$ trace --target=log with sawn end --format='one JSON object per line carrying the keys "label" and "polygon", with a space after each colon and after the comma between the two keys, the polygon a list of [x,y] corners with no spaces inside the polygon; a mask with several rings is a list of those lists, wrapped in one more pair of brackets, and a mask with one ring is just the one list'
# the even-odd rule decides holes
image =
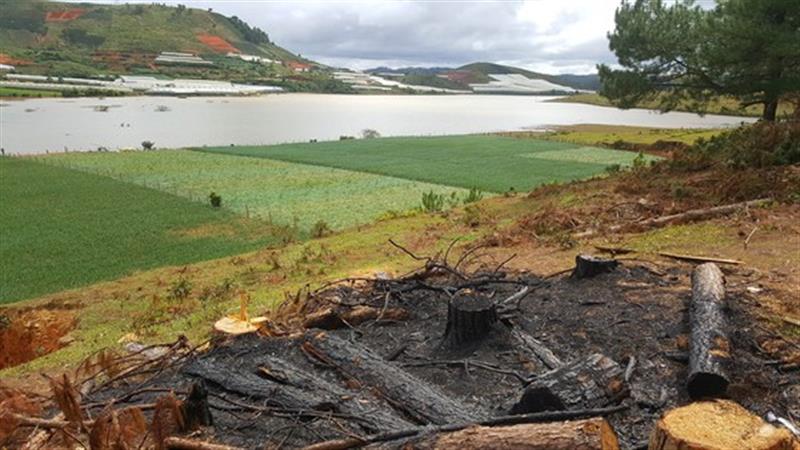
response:
{"label": "log with sawn end", "polygon": [[692,295],[690,311],[689,374],[687,387],[690,395],[693,399],[709,396],[720,396],[726,392],[729,381],[727,366],[731,363],[730,344],[726,331],[724,275],[714,263],[707,263],[696,267],[692,274]]}

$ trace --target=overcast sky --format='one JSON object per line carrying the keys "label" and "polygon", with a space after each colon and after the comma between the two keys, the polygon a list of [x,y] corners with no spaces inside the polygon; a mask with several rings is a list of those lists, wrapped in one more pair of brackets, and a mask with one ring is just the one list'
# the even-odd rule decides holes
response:
{"label": "overcast sky", "polygon": [[[471,62],[488,61],[513,65],[548,73],[594,73],[596,63],[614,63],[615,59],[608,49],[606,33],[613,28],[614,11],[620,0],[444,1],[323,1],[165,0],[170,4],[182,3],[197,8],[211,8],[226,15],[235,15],[265,30],[276,43],[294,52],[329,65],[362,69],[378,66],[456,66]],[[122,0],[106,0],[101,3],[126,3]]]}

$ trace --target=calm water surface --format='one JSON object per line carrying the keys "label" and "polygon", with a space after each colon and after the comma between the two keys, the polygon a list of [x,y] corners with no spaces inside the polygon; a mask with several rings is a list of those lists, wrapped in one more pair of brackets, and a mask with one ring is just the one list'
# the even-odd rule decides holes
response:
{"label": "calm water surface", "polygon": [[550,97],[510,96],[371,96],[304,94],[283,94],[258,97],[210,98],[138,97],[120,98],[40,99],[0,102],[0,146],[8,153],[26,154],[82,150],[136,148],[145,140],[154,141],[159,148],[171,147],[263,144],[336,139],[341,135],[357,135],[365,128],[375,129],[383,135],[439,135],[514,130],[583,123],[694,128],[732,126],[751,119],[710,115],[703,117],[687,113],[660,114],[645,110],[627,110],[576,104],[546,102]]}

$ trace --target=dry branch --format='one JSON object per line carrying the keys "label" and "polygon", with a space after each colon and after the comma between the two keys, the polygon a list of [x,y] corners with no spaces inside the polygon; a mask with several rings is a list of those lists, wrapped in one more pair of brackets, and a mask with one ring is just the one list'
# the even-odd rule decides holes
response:
{"label": "dry branch", "polygon": [[661,256],[685,261],[694,262],[705,263],[710,262],[724,264],[738,265],[742,264],[742,261],[731,259],[720,258],[703,256],[691,255],[679,254],[667,252],[659,252],[658,254]]}
{"label": "dry branch", "polygon": [[178,450],[244,450],[239,447],[235,447],[211,443],[197,440],[175,437],[170,437],[165,439],[166,448]]}
{"label": "dry branch", "polygon": [[636,225],[644,227],[661,226],[678,222],[711,218],[735,212],[737,210],[760,206],[772,202],[771,198],[759,199],[720,206],[708,208],[689,210],[682,213],[675,214],[639,221]]}

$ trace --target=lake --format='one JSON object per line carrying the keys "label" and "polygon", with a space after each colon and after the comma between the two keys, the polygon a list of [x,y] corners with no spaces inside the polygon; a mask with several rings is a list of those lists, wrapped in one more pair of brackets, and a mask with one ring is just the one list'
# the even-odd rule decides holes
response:
{"label": "lake", "polygon": [[281,94],[256,97],[220,97],[212,98],[138,97],[5,100],[0,103],[0,146],[8,153],[21,154],[121,148],[139,148],[142,141],[151,140],[160,148],[175,148],[191,146],[250,145],[338,139],[342,135],[358,136],[363,129],[373,129],[385,136],[458,134],[516,130],[585,123],[680,128],[698,128],[731,126],[754,119],[709,115],[702,117],[693,114],[676,112],[664,114],[638,109],[625,111],[612,108],[566,103],[547,102],[551,97],[471,95],[409,95],[405,96],[363,95]]}

